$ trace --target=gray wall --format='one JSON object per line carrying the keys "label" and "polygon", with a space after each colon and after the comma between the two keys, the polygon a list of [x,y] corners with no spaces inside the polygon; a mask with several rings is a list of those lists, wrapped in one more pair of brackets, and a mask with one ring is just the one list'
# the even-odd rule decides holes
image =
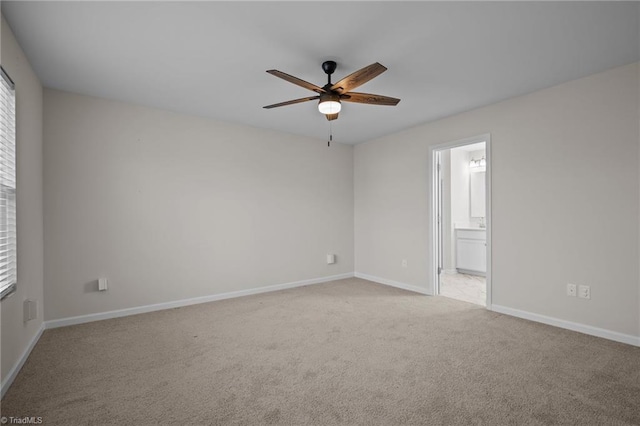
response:
{"label": "gray wall", "polygon": [[[325,141],[317,140],[47,89],[45,93],[45,299],[45,318],[49,320],[217,294],[353,272],[353,147],[334,143],[329,149]],[[96,278],[103,276],[111,280],[108,292],[97,292]],[[326,253],[336,253],[338,264],[326,265]]]}
{"label": "gray wall", "polygon": [[[489,133],[492,141],[493,283],[493,304],[636,336],[640,335],[639,314],[638,237],[639,219],[639,102],[638,63],[618,68],[407,130],[403,132],[355,146],[355,272],[428,289],[431,273],[429,211],[430,177],[429,146]],[[592,300],[566,297],[566,285],[570,283],[591,285]],[[408,268],[401,267],[401,259],[408,259]]]}
{"label": "gray wall", "polygon": [[[43,324],[43,229],[42,136],[43,92],[42,87],[3,16],[1,26],[1,63],[16,84],[17,212],[18,286],[16,293],[1,302],[1,374],[3,383]],[[38,319],[23,323],[23,302],[26,299],[38,300]]]}

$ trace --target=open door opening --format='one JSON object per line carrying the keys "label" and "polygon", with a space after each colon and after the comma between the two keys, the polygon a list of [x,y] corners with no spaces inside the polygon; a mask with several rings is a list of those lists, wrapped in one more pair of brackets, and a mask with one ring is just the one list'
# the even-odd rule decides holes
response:
{"label": "open door opening", "polygon": [[490,170],[490,135],[484,135],[477,137],[453,142],[436,146],[431,149],[433,165],[432,205],[433,277],[432,290],[434,295],[440,295],[484,306],[491,308],[491,264],[490,237],[491,233]]}

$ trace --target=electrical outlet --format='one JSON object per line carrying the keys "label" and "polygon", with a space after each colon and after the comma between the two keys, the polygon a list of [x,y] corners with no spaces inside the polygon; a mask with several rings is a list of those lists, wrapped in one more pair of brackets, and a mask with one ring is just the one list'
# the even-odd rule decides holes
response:
{"label": "electrical outlet", "polygon": [[403,265],[401,266],[406,268],[408,266],[408,262],[407,259],[403,259],[401,264]]}
{"label": "electrical outlet", "polygon": [[590,286],[584,285],[580,285],[578,289],[578,297],[581,298],[586,299],[590,299]]}
{"label": "electrical outlet", "polygon": [[577,286],[574,284],[569,284],[571,283],[567,284],[567,296],[574,297],[578,296],[577,295]]}

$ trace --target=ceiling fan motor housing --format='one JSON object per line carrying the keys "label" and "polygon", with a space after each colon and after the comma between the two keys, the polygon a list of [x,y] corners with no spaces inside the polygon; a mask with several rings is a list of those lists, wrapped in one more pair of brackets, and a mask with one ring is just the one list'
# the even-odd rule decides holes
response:
{"label": "ceiling fan motor housing", "polygon": [[341,100],[340,95],[334,92],[330,92],[328,93],[324,93],[320,95],[320,103],[325,102],[331,101],[338,102]]}

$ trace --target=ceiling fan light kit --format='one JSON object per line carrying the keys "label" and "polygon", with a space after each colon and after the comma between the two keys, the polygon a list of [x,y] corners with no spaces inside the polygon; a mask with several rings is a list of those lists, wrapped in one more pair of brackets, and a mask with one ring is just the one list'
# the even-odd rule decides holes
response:
{"label": "ceiling fan light kit", "polygon": [[319,112],[323,114],[335,114],[340,112],[341,108],[340,97],[336,95],[330,94],[325,95],[321,95],[318,107]]}
{"label": "ceiling fan light kit", "polygon": [[265,106],[264,108],[269,109],[314,100],[319,100],[318,109],[330,121],[337,119],[341,108],[341,101],[378,105],[396,106],[400,99],[380,95],[351,92],[350,91],[383,73],[387,68],[376,62],[349,75],[333,85],[330,78],[338,65],[333,61],[326,61],[321,65],[328,78],[327,85],[320,87],[290,75],[277,70],[266,70],[271,74],[304,88],[316,92],[316,96],[298,99]]}

